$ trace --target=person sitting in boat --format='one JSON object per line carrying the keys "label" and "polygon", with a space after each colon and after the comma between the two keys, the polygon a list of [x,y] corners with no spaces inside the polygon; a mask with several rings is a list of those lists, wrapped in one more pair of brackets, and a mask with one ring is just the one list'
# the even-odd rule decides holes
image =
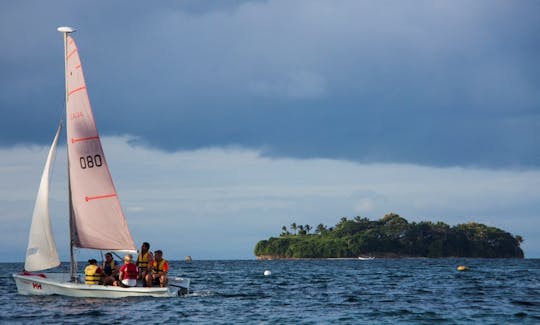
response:
{"label": "person sitting in boat", "polygon": [[163,254],[161,250],[156,250],[154,253],[154,260],[152,264],[152,272],[146,275],[146,286],[151,287],[158,284],[162,287],[166,287],[168,280],[167,275],[169,267],[168,261],[162,258]]}
{"label": "person sitting in boat", "polygon": [[137,284],[137,280],[139,272],[137,266],[133,262],[131,253],[124,256],[124,265],[120,268],[119,273],[119,280],[115,281],[114,284],[115,286],[130,287],[135,287]]}
{"label": "person sitting in boat", "polygon": [[153,254],[149,251],[150,245],[148,242],[143,242],[141,248],[141,249],[137,258],[136,264],[139,270],[139,275],[138,279],[142,280],[146,280],[146,275],[151,273],[153,258]]}
{"label": "person sitting in boat", "polygon": [[105,260],[103,263],[102,267],[104,274],[103,284],[108,285],[112,285],[118,278],[118,274],[119,268],[118,264],[113,258],[112,253],[109,252],[105,254]]}
{"label": "person sitting in boat", "polygon": [[103,275],[103,271],[97,264],[97,260],[95,259],[92,259],[88,260],[88,265],[86,266],[84,271],[85,275],[85,284],[101,284],[102,277]]}

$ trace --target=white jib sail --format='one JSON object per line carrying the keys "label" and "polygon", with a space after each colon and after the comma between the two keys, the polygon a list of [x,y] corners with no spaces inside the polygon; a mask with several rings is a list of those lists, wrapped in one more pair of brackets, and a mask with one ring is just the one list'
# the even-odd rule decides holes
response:
{"label": "white jib sail", "polygon": [[60,262],[52,232],[50,219],[48,202],[49,198],[49,180],[55,153],[60,132],[62,127],[59,125],[57,132],[49,151],[42,175],[34,209],[30,231],[25,263],[25,271],[37,271],[52,268],[60,265]]}

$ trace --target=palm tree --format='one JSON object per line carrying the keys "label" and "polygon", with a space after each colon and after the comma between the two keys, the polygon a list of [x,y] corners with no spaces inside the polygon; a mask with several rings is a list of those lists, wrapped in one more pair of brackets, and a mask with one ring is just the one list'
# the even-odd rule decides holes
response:
{"label": "palm tree", "polygon": [[307,224],[306,223],[305,228],[308,235],[309,233],[312,228],[309,224]]}
{"label": "palm tree", "polygon": [[321,234],[327,230],[326,227],[326,226],[321,223],[316,227],[316,228],[315,232]]}
{"label": "palm tree", "polygon": [[294,221],[291,225],[291,228],[294,232],[296,235],[297,226],[295,222]]}
{"label": "palm tree", "polygon": [[354,221],[358,223],[362,222],[364,218],[360,216],[356,216],[354,219]]}
{"label": "palm tree", "polygon": [[284,224],[281,229],[282,229],[282,236],[288,235],[289,233],[286,226]]}

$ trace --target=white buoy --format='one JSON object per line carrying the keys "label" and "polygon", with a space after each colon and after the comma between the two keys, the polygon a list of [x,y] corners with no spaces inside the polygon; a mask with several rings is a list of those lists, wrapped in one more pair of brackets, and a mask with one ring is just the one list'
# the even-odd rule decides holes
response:
{"label": "white buoy", "polygon": [[264,276],[270,276],[272,274],[271,271],[267,270],[264,271]]}

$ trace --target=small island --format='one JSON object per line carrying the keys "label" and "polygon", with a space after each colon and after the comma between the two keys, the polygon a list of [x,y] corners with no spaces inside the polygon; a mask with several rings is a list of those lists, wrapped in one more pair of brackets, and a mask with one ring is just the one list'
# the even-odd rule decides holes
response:
{"label": "small island", "polygon": [[491,258],[523,258],[524,254],[520,246],[523,241],[522,237],[518,235],[514,236],[506,231],[474,222],[450,226],[442,222],[435,223],[427,221],[409,223],[406,219],[394,213],[390,213],[375,221],[358,216],[353,219],[343,218],[333,227],[329,228],[320,223],[315,229],[309,225],[299,225],[292,223],[289,230],[286,226],[282,226],[282,232],[279,237],[272,237],[267,240],[262,240],[257,243],[253,251],[258,259],[338,258],[379,257],[395,258],[408,257],[428,257],[433,258],[456,257]]}

